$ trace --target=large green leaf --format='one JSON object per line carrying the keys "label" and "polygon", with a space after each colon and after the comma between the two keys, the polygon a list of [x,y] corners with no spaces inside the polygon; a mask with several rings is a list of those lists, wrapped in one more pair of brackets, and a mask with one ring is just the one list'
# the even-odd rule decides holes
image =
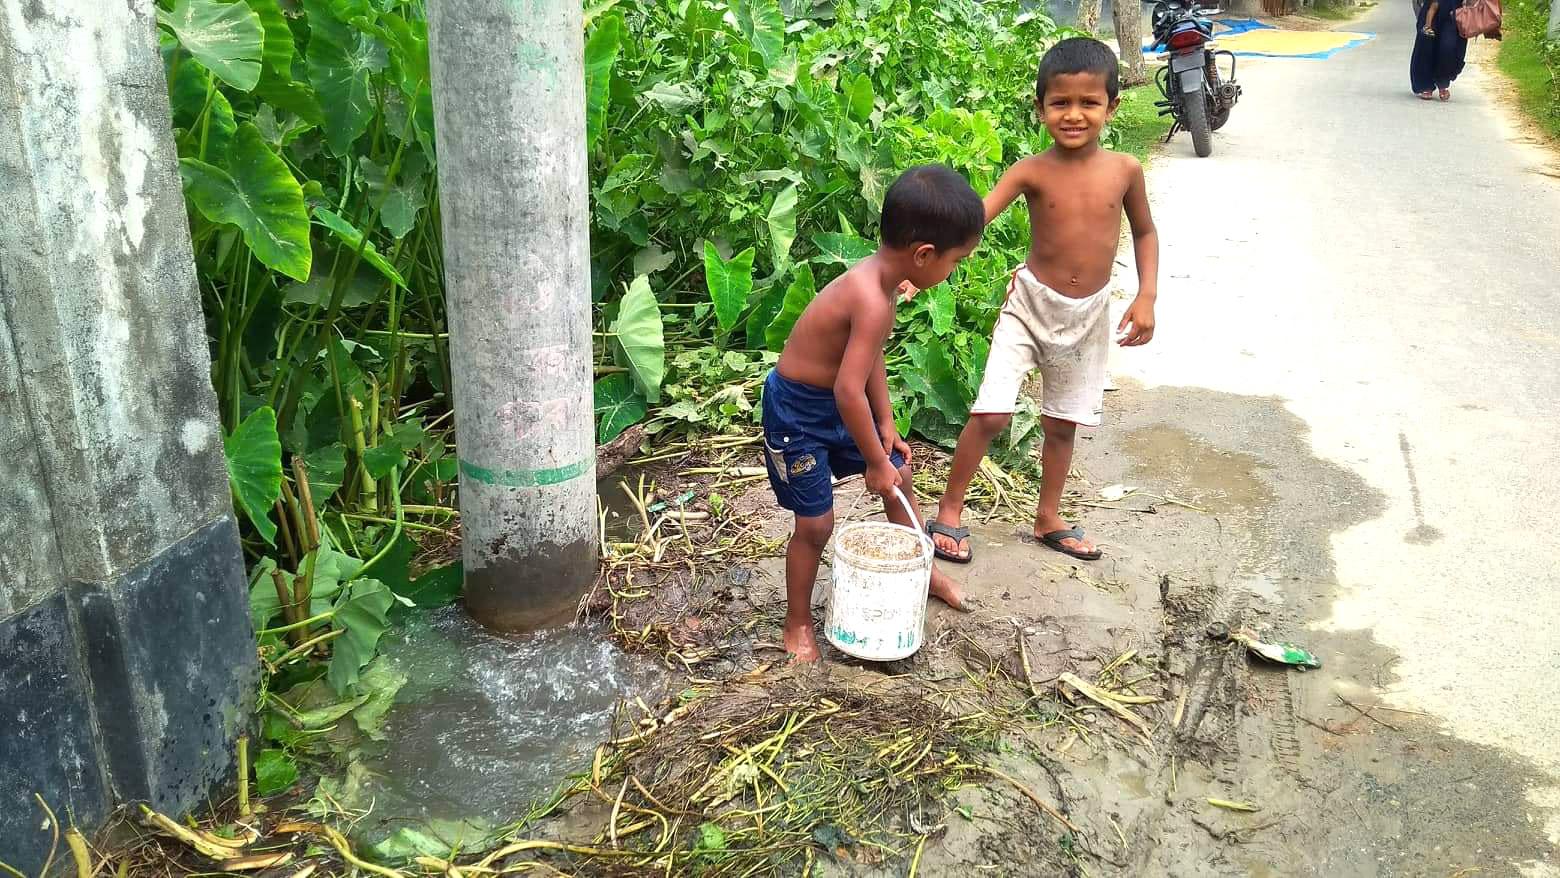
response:
{"label": "large green leaf", "polygon": [[[202,66],[185,58],[176,64],[168,84],[174,126],[187,132],[180,137],[181,151],[220,166],[226,166],[238,124],[231,103],[217,86],[212,75]],[[204,145],[203,153],[197,154],[203,139]]]}
{"label": "large green leaf", "polygon": [[937,335],[946,335],[953,327],[956,309],[955,297],[950,287],[946,284],[940,284],[922,294],[927,296],[927,306],[931,319],[933,330]]}
{"label": "large green leaf", "polygon": [[722,330],[729,331],[735,327],[753,286],[752,268],[755,254],[753,247],[748,247],[730,260],[722,259],[712,243],[706,240],[704,251],[705,278],[710,297],[714,305],[718,322]]}
{"label": "large green leaf", "polygon": [[371,661],[361,672],[358,682],[359,693],[367,696],[367,700],[354,709],[351,715],[359,730],[371,740],[383,741],[387,738],[382,727],[383,717],[394,704],[396,695],[409,679],[405,671],[399,670],[386,659],[381,657]]}
{"label": "large green leaf", "polygon": [[269,543],[273,543],[277,527],[270,514],[281,494],[282,472],[280,441],[277,434],[275,412],[269,407],[260,407],[236,427],[224,440],[225,455],[234,497],[262,537]]}
{"label": "large green leaf", "polygon": [[263,749],[255,760],[254,766],[257,794],[263,797],[275,795],[291,788],[299,779],[299,768],[284,751],[279,749]]}
{"label": "large green leaf", "polygon": [[631,379],[623,373],[615,373],[598,380],[594,387],[594,394],[598,444],[604,444],[614,439],[628,427],[642,419],[647,411],[645,403],[636,390]]}
{"label": "large green leaf", "polygon": [[732,0],[731,9],[741,31],[751,47],[762,57],[767,68],[774,68],[781,59],[784,39],[785,20],[777,0]]}
{"label": "large green leaf", "polygon": [[254,256],[265,265],[299,281],[307,281],[312,260],[308,218],[302,190],[284,161],[270,149],[259,130],[247,121],[238,126],[227,170],[196,159],[182,159],[179,166],[188,198],[209,221],[237,225]]}
{"label": "large green leaf", "polygon": [[370,36],[337,19],[330,3],[325,0],[304,0],[311,32],[306,55],[308,77],[316,92],[324,115],[324,133],[332,152],[338,156],[347,157],[353,144],[367,129],[375,112],[370,76],[385,69],[388,64],[388,54],[384,46]]}
{"label": "large green leaf", "polygon": [[312,88],[306,82],[298,82],[268,69],[263,74],[253,93],[266,104],[294,115],[311,125],[322,125],[325,119],[324,112]]}
{"label": "large green leaf", "polygon": [[341,444],[336,444],[316,449],[308,453],[305,458],[306,474],[312,501],[317,510],[322,510],[330,498],[343,485],[346,466],[346,448]]}
{"label": "large green leaf", "polygon": [[676,262],[676,255],[666,251],[658,245],[652,244],[636,253],[633,260],[633,271],[635,276],[654,274],[671,266]]}
{"label": "large green leaf", "polygon": [[678,83],[662,82],[651,86],[642,93],[644,97],[672,114],[680,113],[696,105],[704,98],[698,89],[687,83]]}
{"label": "large green leaf", "polygon": [[333,626],[345,632],[332,643],[333,651],[327,674],[330,685],[339,694],[345,694],[356,685],[361,670],[375,655],[379,640],[388,627],[387,613],[395,597],[381,581],[360,578],[348,586],[334,607]]}
{"label": "large green leaf", "polygon": [[847,266],[851,265],[873,254],[876,248],[872,243],[855,235],[843,233],[820,233],[813,236],[813,242],[820,252],[814,260],[824,264],[837,263]]}
{"label": "large green leaf", "polygon": [[613,15],[602,20],[595,28],[586,44],[584,54],[587,106],[587,142],[590,147],[594,146],[603,128],[610,99],[609,89],[612,71],[621,43],[624,22],[619,16]]}
{"label": "large green leaf", "polygon": [[798,192],[797,184],[793,183],[777,195],[766,217],[772,252],[773,266],[776,273],[781,271],[790,263],[790,251],[796,237]]}
{"label": "large green leaf", "polygon": [[290,28],[284,16],[278,0],[246,0],[247,4],[255,13],[263,28],[264,39],[262,56],[266,67],[276,73],[290,78],[292,65],[296,52],[295,42]]}
{"label": "large green leaf", "polygon": [[662,319],[658,302],[645,275],[636,278],[621,301],[618,316],[610,329],[638,388],[648,402],[657,403],[660,399],[660,390],[665,371],[665,350]]}
{"label": "large green leaf", "polygon": [[[414,579],[411,575],[413,557],[423,550],[407,532],[403,533],[372,569],[373,575],[388,586],[398,599],[387,614],[392,621],[415,609],[428,610],[445,606],[459,599],[462,593],[463,577],[462,565],[458,562],[426,570]],[[408,602],[415,606],[407,607]]]}
{"label": "large green leaf", "polygon": [[869,118],[873,108],[875,96],[871,77],[864,72],[850,80],[845,90],[848,110],[851,117],[859,122],[865,122]]}
{"label": "large green leaf", "polygon": [[229,85],[246,92],[253,88],[260,79],[265,33],[260,17],[245,2],[221,2],[217,0],[175,0],[171,10],[158,9],[158,19],[201,64]]}
{"label": "large green leaf", "polygon": [[900,374],[906,384],[950,423],[962,423],[967,417],[970,403],[965,386],[954,369],[945,346],[930,338],[927,342],[907,342],[904,347],[910,355],[914,368],[901,369]]}
{"label": "large green leaf", "polygon": [[586,4],[584,15],[584,26],[588,29],[598,17],[609,13],[621,0],[595,0]]}
{"label": "large green leaf", "polygon": [[766,331],[766,342],[769,349],[775,352],[781,352],[792,329],[806,307],[816,295],[816,282],[810,265],[803,263],[796,267],[793,279],[786,292],[780,311],[770,323]]}
{"label": "large green leaf", "polygon": [[404,278],[381,254],[371,241],[365,242],[361,231],[347,220],[333,211],[323,207],[315,207],[314,214],[317,219],[351,250],[355,252],[361,247],[363,260],[372,266],[393,283],[404,288],[406,284]]}
{"label": "large green leaf", "polygon": [[[364,565],[358,559],[322,546],[312,554],[314,569],[307,617],[318,615],[330,610],[332,600],[341,592],[341,583],[355,578]],[[256,564],[250,580],[250,609],[255,630],[263,628],[280,613],[282,603],[271,574],[278,569],[273,559],[266,557]],[[281,571],[282,578],[290,595],[295,578],[293,573]],[[304,564],[309,564],[307,555]]]}
{"label": "large green leaf", "polygon": [[767,330],[782,307],[786,290],[776,283],[763,292],[753,306],[744,324],[746,343],[750,350],[767,350]]}
{"label": "large green leaf", "polygon": [[237,130],[237,123],[233,107],[227,97],[219,90],[214,90],[211,95],[208,114],[200,128],[194,132],[197,142],[203,141],[200,157],[215,164],[224,165],[229,163]]}
{"label": "large green leaf", "polygon": [[360,161],[359,168],[369,192],[370,203],[379,211],[380,224],[397,239],[404,238],[415,226],[417,215],[426,205],[424,177],[426,164],[417,148],[409,147],[408,157],[416,157],[415,161],[403,160],[396,178],[392,183],[388,176],[388,169],[367,158]]}
{"label": "large green leaf", "polygon": [[384,478],[406,462],[406,455],[403,449],[394,444],[382,444],[374,447],[367,448],[363,456],[363,462],[371,477],[377,480]]}

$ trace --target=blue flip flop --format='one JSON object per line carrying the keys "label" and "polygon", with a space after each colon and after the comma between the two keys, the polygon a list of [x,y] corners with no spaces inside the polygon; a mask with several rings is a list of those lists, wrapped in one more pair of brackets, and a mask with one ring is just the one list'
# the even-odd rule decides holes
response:
{"label": "blue flip flop", "polygon": [[1082,528],[1076,527],[1049,532],[1040,537],[1041,543],[1054,550],[1080,560],[1092,561],[1101,558],[1103,553],[1097,548],[1092,552],[1083,552],[1065,545],[1062,541],[1068,539],[1082,540],[1085,534]]}

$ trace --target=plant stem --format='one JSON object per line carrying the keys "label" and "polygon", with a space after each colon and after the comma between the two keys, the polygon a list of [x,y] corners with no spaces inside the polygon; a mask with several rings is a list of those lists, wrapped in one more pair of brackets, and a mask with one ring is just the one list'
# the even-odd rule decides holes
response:
{"label": "plant stem", "polygon": [[281,606],[283,617],[290,626],[299,619],[297,608],[294,602],[294,597],[284,580],[282,571],[274,568],[271,572],[271,578]]}
{"label": "plant stem", "polygon": [[334,629],[318,636],[296,647],[276,660],[273,664],[279,667],[286,664],[299,657],[305,655],[315,647],[332,640],[345,633],[345,629]]}
{"label": "plant stem", "polygon": [[248,751],[249,739],[248,735],[240,735],[237,741],[238,789],[239,813],[242,818],[252,817],[253,811],[249,795],[249,768]]}
{"label": "plant stem", "polygon": [[[372,568],[386,557],[400,538],[404,527],[409,526],[419,529],[438,530],[424,526],[409,525],[404,520],[404,513],[399,486],[399,467],[394,467],[389,475],[389,482],[394,489],[391,494],[396,516],[391,523],[395,526],[390,537],[376,554],[360,568],[357,575],[361,578]],[[447,535],[448,532],[438,531]]]}
{"label": "plant stem", "polygon": [[329,620],[334,617],[335,610],[330,610],[305,619],[300,620],[294,623],[276,627],[259,630],[258,635],[264,635],[286,633],[301,628],[306,628]]}
{"label": "plant stem", "polygon": [[367,448],[362,413],[362,403],[354,397],[350,397],[350,421],[353,434],[354,449],[356,454],[359,484],[358,499],[358,506],[371,511],[377,510],[377,503],[375,483],[368,470],[365,458]]}

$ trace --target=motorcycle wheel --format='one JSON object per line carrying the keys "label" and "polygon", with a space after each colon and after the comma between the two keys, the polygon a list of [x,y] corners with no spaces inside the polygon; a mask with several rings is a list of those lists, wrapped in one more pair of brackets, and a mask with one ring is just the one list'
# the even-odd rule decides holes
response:
{"label": "motorcycle wheel", "polygon": [[1210,129],[1213,131],[1218,131],[1226,124],[1231,114],[1231,108],[1226,108],[1213,114],[1210,118]]}
{"label": "motorcycle wheel", "polygon": [[1206,97],[1199,93],[1194,95],[1183,94],[1181,98],[1184,126],[1191,135],[1196,156],[1207,157],[1212,151],[1211,130]]}

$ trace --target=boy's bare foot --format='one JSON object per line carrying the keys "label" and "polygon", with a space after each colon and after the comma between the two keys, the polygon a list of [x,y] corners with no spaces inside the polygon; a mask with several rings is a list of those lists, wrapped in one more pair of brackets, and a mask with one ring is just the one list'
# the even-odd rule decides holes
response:
{"label": "boy's bare foot", "polygon": [[929,590],[930,595],[940,600],[953,609],[962,612],[968,612],[961,586],[946,574],[934,567],[932,571]]}
{"label": "boy's bare foot", "polygon": [[1062,535],[1058,532],[1073,531],[1074,527],[1056,514],[1043,515],[1037,516],[1033,533],[1036,539],[1063,553],[1086,560],[1092,560],[1100,556],[1100,550],[1078,530],[1076,536]]}
{"label": "boy's bare foot", "polygon": [[[940,550],[940,557],[959,563],[967,562],[972,557],[972,542],[968,535],[956,539],[948,534],[932,531],[930,534],[936,547]],[[959,529],[961,524],[962,509],[954,509],[951,513],[940,506],[934,520],[950,529]],[[936,575],[934,570],[934,583]]]}
{"label": "boy's bare foot", "polygon": [[812,620],[810,616],[805,622],[794,622],[788,619],[784,626],[784,643],[786,650],[796,661],[809,663],[819,661],[821,656],[816,639]]}

